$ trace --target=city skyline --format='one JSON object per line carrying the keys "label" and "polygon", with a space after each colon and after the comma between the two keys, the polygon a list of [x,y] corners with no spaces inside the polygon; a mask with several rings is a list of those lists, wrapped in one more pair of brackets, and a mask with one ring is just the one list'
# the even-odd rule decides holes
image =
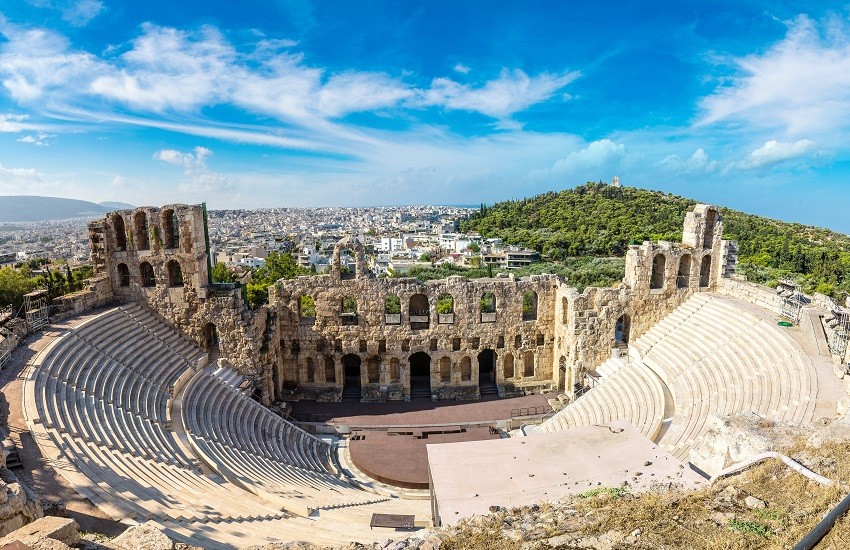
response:
{"label": "city skyline", "polygon": [[40,195],[146,204],[206,202],[211,209],[316,206],[371,206],[407,204],[488,204],[619,176],[624,185],[655,189],[766,216],[849,232],[847,190],[850,51],[848,12],[820,3],[723,2],[709,6],[688,2],[635,5],[572,6],[555,1],[522,6],[478,2],[446,3],[259,2],[237,8],[200,2],[130,4],[105,0],[10,0],[0,10],[0,195]]}

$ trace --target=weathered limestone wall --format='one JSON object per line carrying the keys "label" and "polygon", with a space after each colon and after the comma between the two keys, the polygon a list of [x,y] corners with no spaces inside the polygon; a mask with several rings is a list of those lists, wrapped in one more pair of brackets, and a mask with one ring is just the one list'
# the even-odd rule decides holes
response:
{"label": "weathered limestone wall", "polygon": [[[279,281],[270,291],[270,303],[277,321],[277,359],[274,387],[275,395],[282,395],[283,386],[296,384],[312,397],[324,393],[329,400],[343,388],[345,377],[343,361],[360,361],[360,378],[363,399],[401,399],[410,394],[410,360],[415,355],[429,361],[431,390],[442,398],[477,398],[481,365],[488,364],[491,350],[494,355],[495,382],[511,391],[515,388],[549,387],[553,380],[554,316],[555,292],[562,282],[556,276],[542,275],[525,279],[505,278],[470,280],[458,277],[423,283],[413,279],[373,279],[361,275],[346,280],[333,269],[332,274]],[[301,319],[299,305],[302,296],[310,296],[315,304],[316,318]],[[536,314],[523,316],[523,294],[529,291],[536,294]],[[342,316],[342,300],[346,295],[357,298],[357,316]],[[453,313],[440,315],[437,309],[438,298],[445,293],[453,297]],[[495,296],[495,313],[480,313],[481,296],[487,291]],[[401,314],[385,314],[385,299],[392,295],[399,296]]]}
{"label": "weathered limestone wall", "polygon": [[80,291],[62,296],[53,300],[51,305],[55,307],[51,320],[57,321],[109,303],[114,299],[111,282],[106,275],[91,277],[85,281],[86,288]]}
{"label": "weathered limestone wall", "polygon": [[737,278],[724,278],[719,280],[716,290],[718,293],[740,299],[779,314],[781,310],[782,300],[773,289]]}
{"label": "weathered limestone wall", "polygon": [[21,483],[11,471],[6,468],[6,453],[0,453],[0,537],[18,529],[27,524],[43,516],[43,511],[35,495],[25,484]]}
{"label": "weathered limestone wall", "polygon": [[248,377],[259,381],[267,377],[265,366],[273,362],[265,357],[269,348],[263,343],[269,313],[266,308],[253,312],[246,309],[240,290],[233,285],[210,285],[204,213],[201,206],[168,205],[160,208],[146,207],[109,213],[104,219],[89,225],[93,262],[97,271],[107,281],[112,300],[140,302],[164,318],[203,349],[218,355]]}

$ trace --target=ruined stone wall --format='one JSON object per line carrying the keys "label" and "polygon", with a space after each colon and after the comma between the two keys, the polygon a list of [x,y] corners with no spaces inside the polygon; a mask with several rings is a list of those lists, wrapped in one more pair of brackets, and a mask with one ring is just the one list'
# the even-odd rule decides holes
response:
{"label": "ruined stone wall", "polygon": [[203,349],[227,361],[245,375],[259,381],[266,377],[264,366],[271,362],[265,358],[264,334],[269,313],[265,308],[255,312],[246,309],[240,289],[232,285],[211,285],[210,280],[204,214],[202,206],[169,205],[158,208],[146,207],[113,212],[89,226],[93,262],[97,273],[106,279],[114,300],[136,302],[146,306],[164,318]]}
{"label": "ruined stone wall", "polygon": [[[715,206],[700,204],[688,213],[684,222],[682,243],[659,241],[630,246],[627,252],[625,276],[621,284],[610,288],[587,287],[582,293],[565,285],[556,292],[556,340],[557,372],[563,373],[564,381],[559,386],[569,391],[575,383],[582,383],[583,375],[610,357],[613,349],[639,337],[686,300],[695,292],[715,290],[735,268],[735,243],[722,240],[722,220]],[[616,338],[618,321],[622,329],[620,341]]]}
{"label": "ruined stone wall", "polygon": [[781,312],[782,300],[773,289],[764,286],[749,282],[741,278],[724,278],[719,280],[716,290],[718,293],[733,297],[753,304],[778,314]]}
{"label": "ruined stone wall", "polygon": [[106,304],[114,300],[114,295],[111,282],[105,274],[87,279],[83,290],[65,295],[52,300],[51,320],[55,322]]}
{"label": "ruined stone wall", "polygon": [[[480,368],[488,363],[491,350],[494,355],[495,382],[509,391],[516,388],[549,387],[553,380],[554,316],[555,293],[561,282],[558,277],[545,275],[521,279],[511,277],[473,280],[457,277],[423,283],[413,279],[375,279],[359,274],[347,279],[333,269],[331,274],[280,281],[270,289],[270,305],[275,311],[277,342],[274,389],[276,395],[283,396],[283,387],[296,385],[308,396],[330,399],[343,388],[345,377],[343,361],[360,361],[360,380],[363,398],[370,400],[401,399],[410,395],[410,366],[413,355],[425,354],[430,361],[430,389],[441,398],[477,398]],[[299,305],[302,296],[310,296],[315,304],[316,318],[302,318]],[[438,298],[445,293],[453,297],[453,314],[438,314]],[[523,296],[525,292],[534,292],[537,305],[535,314],[523,314]],[[357,316],[342,315],[342,300],[346,295],[357,299]],[[480,313],[482,295],[488,292],[495,296],[495,313]],[[399,298],[400,314],[386,314],[385,300],[393,295]]]}

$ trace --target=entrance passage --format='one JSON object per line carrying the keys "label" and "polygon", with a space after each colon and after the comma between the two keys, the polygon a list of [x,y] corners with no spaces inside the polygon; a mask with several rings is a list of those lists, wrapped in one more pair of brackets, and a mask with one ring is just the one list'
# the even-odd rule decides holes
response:
{"label": "entrance passage", "polygon": [[480,395],[498,395],[498,389],[496,383],[495,369],[496,355],[492,349],[485,349],[478,354],[479,380],[478,378]]}
{"label": "entrance passage", "polygon": [[348,354],[342,357],[342,362],[344,375],[343,398],[352,398],[361,399],[361,360],[359,356],[352,354]]}
{"label": "entrance passage", "polygon": [[431,358],[427,353],[421,352],[417,352],[410,356],[409,360],[410,370],[410,381],[411,387],[410,394],[411,398],[421,397],[430,398],[431,396],[430,366]]}

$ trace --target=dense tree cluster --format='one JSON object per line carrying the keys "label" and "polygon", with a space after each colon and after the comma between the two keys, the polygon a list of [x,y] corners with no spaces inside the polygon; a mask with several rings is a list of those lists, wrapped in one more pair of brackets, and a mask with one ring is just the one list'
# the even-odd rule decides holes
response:
{"label": "dense tree cluster", "polygon": [[[490,207],[484,206],[461,226],[463,231],[476,231],[487,237],[498,237],[507,242],[536,249],[551,261],[563,261],[569,258],[623,256],[629,244],[650,240],[680,241],[684,216],[697,201],[655,191],[588,183],[574,189],[548,193],[525,199],[502,202]],[[850,281],[845,276],[850,270],[850,236],[825,229],[778,221],[721,207],[724,220],[724,237],[739,242],[739,270],[756,282],[772,284],[779,278],[791,277],[801,284],[806,292],[818,291],[842,300],[850,293]]]}
{"label": "dense tree cluster", "polygon": [[83,266],[72,269],[66,263],[50,267],[45,259],[36,259],[18,266],[0,268],[0,306],[5,306],[11,304],[16,312],[21,308],[24,295],[36,289],[46,289],[51,299],[82,289],[84,280],[92,276],[92,266]]}

